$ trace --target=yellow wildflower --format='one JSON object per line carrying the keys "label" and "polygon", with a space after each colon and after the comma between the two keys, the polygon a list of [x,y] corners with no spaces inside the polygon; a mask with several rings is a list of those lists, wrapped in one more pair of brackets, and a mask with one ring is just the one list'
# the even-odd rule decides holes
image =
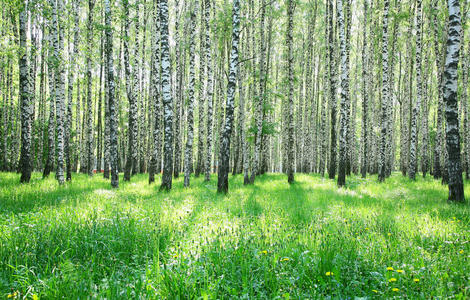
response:
{"label": "yellow wildflower", "polygon": [[178,256],[178,254],[174,254],[173,257],[173,258],[177,258]]}
{"label": "yellow wildflower", "polygon": [[7,298],[16,298],[18,295],[18,291],[16,291],[7,295]]}
{"label": "yellow wildflower", "polygon": [[389,271],[393,271],[395,269],[392,267],[387,267],[388,272]]}
{"label": "yellow wildflower", "polygon": [[461,254],[465,253],[464,252],[464,250],[462,249],[458,252]]}
{"label": "yellow wildflower", "polygon": [[377,293],[378,293],[378,291],[374,289],[373,288],[372,292]]}
{"label": "yellow wildflower", "polygon": [[37,294],[33,294],[32,297],[33,300],[39,300],[39,296],[38,298]]}
{"label": "yellow wildflower", "polygon": [[397,280],[397,279],[392,277],[392,278],[389,279],[389,282],[396,282]]}
{"label": "yellow wildflower", "polygon": [[368,226],[367,228],[366,226],[365,230],[369,230]]}
{"label": "yellow wildflower", "polygon": [[404,270],[398,269],[397,272],[400,273],[404,273]]}
{"label": "yellow wildflower", "polygon": [[414,282],[419,282],[421,280],[418,278],[413,279]]}
{"label": "yellow wildflower", "polygon": [[325,274],[326,276],[330,276],[334,275],[334,273],[329,271],[330,272],[326,272]]}
{"label": "yellow wildflower", "polygon": [[393,234],[389,233],[388,232],[388,236],[391,236]]}
{"label": "yellow wildflower", "polygon": [[268,251],[264,250],[260,252],[263,254],[267,254],[267,252]]}
{"label": "yellow wildflower", "polygon": [[280,262],[289,261],[289,258],[286,257],[280,260],[282,261]]}
{"label": "yellow wildflower", "polygon": [[397,288],[393,288],[392,291],[394,292],[398,292],[400,290]]}

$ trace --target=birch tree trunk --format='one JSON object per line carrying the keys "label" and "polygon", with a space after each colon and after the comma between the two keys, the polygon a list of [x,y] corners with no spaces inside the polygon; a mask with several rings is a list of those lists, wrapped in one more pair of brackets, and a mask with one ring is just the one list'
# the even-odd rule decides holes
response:
{"label": "birch tree trunk", "polygon": [[53,39],[54,47],[54,55],[56,66],[55,80],[56,87],[55,89],[56,113],[57,149],[57,170],[56,177],[61,186],[64,182],[64,128],[65,106],[65,82],[64,61],[62,57],[64,47],[63,38],[64,26],[60,24],[61,17],[64,13],[63,5],[63,0],[57,0],[57,3],[54,8],[55,12],[52,16],[52,22],[56,24],[55,26],[58,30],[58,40],[57,36]]}
{"label": "birch tree trunk", "polygon": [[[72,172],[71,151],[71,142],[72,120],[73,89],[73,85],[75,77],[75,71],[74,73],[76,58],[78,55],[79,29],[79,6],[76,0],[73,3],[73,17],[74,21],[73,38],[73,50],[68,54],[70,55],[69,60],[68,83],[68,94],[67,111],[67,115],[65,129],[65,147],[66,179],[67,181],[71,181],[72,177],[71,172]],[[75,114],[78,121],[80,119],[79,114]],[[77,97],[77,106],[79,102],[79,97]],[[77,128],[75,132],[78,132]]]}
{"label": "birch tree trunk", "polygon": [[418,135],[418,118],[420,113],[420,109],[422,96],[422,66],[421,62],[422,36],[422,20],[421,22],[422,14],[422,0],[417,0],[416,25],[416,69],[417,87],[416,102],[412,109],[411,118],[411,129],[410,149],[409,158],[410,156],[408,175],[411,180],[415,180],[417,169],[417,165],[418,156],[417,158]]}
{"label": "birch tree trunk", "polygon": [[92,73],[91,69],[92,59],[92,51],[93,29],[93,14],[94,0],[88,0],[88,5],[89,13],[88,11],[87,30],[87,49],[86,66],[87,88],[87,145],[86,149],[87,161],[87,172],[89,176],[93,176],[94,163],[93,146],[93,113],[92,90]]}
{"label": "birch tree trunk", "polygon": [[386,150],[387,146],[388,124],[388,108],[390,99],[389,90],[389,85],[388,52],[388,24],[389,2],[390,1],[386,0],[384,2],[383,26],[382,45],[382,88],[381,111],[381,127],[380,144],[379,167],[379,171],[378,178],[379,182],[384,182],[386,175],[386,167],[387,155]]}
{"label": "birch tree trunk", "polygon": [[[129,103],[128,141],[128,151],[124,174],[124,181],[130,181],[131,174],[135,174],[137,165],[137,156],[138,144],[136,143],[137,135],[137,115],[138,111],[137,106],[137,98],[136,93],[139,88],[137,64],[138,66],[137,58],[139,42],[138,34],[139,30],[139,20],[136,20],[135,25],[136,38],[135,43],[136,44],[133,52],[134,64],[132,72],[130,68],[129,49],[129,15],[128,0],[123,0],[124,16],[125,20],[124,37],[124,59],[126,79],[126,84],[127,96]],[[137,11],[136,13],[138,16],[138,3],[136,3],[137,7]]]}
{"label": "birch tree trunk", "polygon": [[[57,35],[57,31],[52,22],[48,21],[49,32],[46,38],[48,41],[47,45],[48,47],[48,67],[49,101],[49,117],[47,131],[47,143],[46,145],[47,153],[45,165],[43,173],[43,178],[47,178],[54,167],[55,147],[55,97],[54,62],[52,52],[52,40],[54,35]],[[48,9],[52,9],[49,6]]]}
{"label": "birch tree trunk", "polygon": [[233,0],[232,19],[232,41],[230,59],[229,78],[227,88],[226,111],[225,120],[221,140],[219,159],[218,180],[218,193],[228,193],[228,188],[229,160],[230,156],[230,140],[232,132],[234,117],[234,107],[236,83],[238,76],[238,57],[240,17],[240,0]]}
{"label": "birch tree trunk", "polygon": [[294,118],[293,114],[294,100],[294,73],[293,66],[294,62],[293,51],[293,21],[295,4],[294,4],[293,0],[288,0],[288,11],[287,34],[286,38],[288,61],[287,60],[288,66],[287,65],[288,73],[288,106],[287,110],[288,116],[287,120],[288,149],[287,169],[288,183],[294,183],[294,150],[295,146],[294,139]]}
{"label": "birch tree trunk", "polygon": [[201,0],[200,24],[200,28],[199,30],[200,34],[199,61],[199,78],[198,101],[198,138],[197,155],[197,159],[195,173],[195,177],[199,177],[199,173],[203,172],[204,164],[204,139],[205,135],[204,116],[205,108],[204,79],[206,71],[205,58],[205,54],[204,50],[205,40],[204,22],[205,18],[205,0]]}
{"label": "birch tree trunk", "polygon": [[101,163],[103,156],[103,136],[102,113],[102,106],[103,108],[102,101],[103,103],[102,94],[103,79],[104,59],[104,40],[103,33],[100,33],[100,41],[101,39],[100,47],[100,51],[99,74],[99,80],[98,91],[97,98],[98,96],[97,115],[97,124],[96,131],[97,135],[96,148],[96,168],[97,172],[100,172],[102,167]]}
{"label": "birch tree trunk", "polygon": [[209,181],[211,172],[212,148],[212,135],[213,113],[213,76],[211,47],[210,32],[210,26],[211,2],[212,0],[205,0],[205,55],[207,71],[206,72],[205,91],[206,89],[207,115],[207,126],[206,130],[207,134],[206,139],[206,149],[204,166],[205,176],[205,181]]}
{"label": "birch tree trunk", "polygon": [[19,60],[19,100],[21,108],[21,143],[20,166],[21,172],[20,183],[29,183],[31,176],[31,127],[32,129],[31,115],[32,109],[30,91],[31,86],[30,81],[30,76],[28,68],[27,53],[27,35],[26,31],[27,23],[27,10],[26,3],[22,3],[19,14],[20,51]]}
{"label": "birch tree trunk", "polygon": [[329,4],[328,17],[328,24],[325,26],[328,26],[328,54],[329,58],[328,62],[329,85],[330,118],[330,152],[328,174],[330,179],[334,179],[336,174],[336,155],[337,151],[336,142],[337,144],[336,137],[336,105],[336,62],[335,53],[333,43],[334,36],[333,33],[333,5],[332,0],[327,0]]}
{"label": "birch tree trunk", "polygon": [[[463,152],[464,153],[465,169],[465,176],[467,180],[470,179],[470,121],[469,114],[470,112],[468,106],[468,90],[467,92],[468,87],[469,75],[470,72],[468,68],[470,67],[470,45],[467,49],[466,55],[462,55],[463,84],[462,98],[464,115],[464,140],[465,148]],[[462,41],[464,36],[462,33]],[[462,45],[462,53],[464,47]]]}
{"label": "birch tree trunk", "polygon": [[105,0],[105,20],[106,30],[105,35],[106,39],[105,46],[105,71],[107,75],[106,79],[107,81],[107,93],[109,112],[109,160],[111,168],[111,186],[114,188],[118,188],[119,184],[118,163],[118,134],[117,119],[115,95],[115,82],[114,73],[113,50],[113,41],[112,18],[109,0]]}
{"label": "birch tree trunk", "polygon": [[187,136],[185,153],[184,166],[184,186],[189,188],[190,182],[190,176],[192,168],[193,153],[194,127],[193,111],[194,107],[194,98],[195,76],[195,51],[196,29],[196,12],[198,5],[197,1],[191,9],[190,14],[190,24],[189,28],[190,32],[190,47],[189,51],[190,53],[189,64],[190,62],[189,71],[189,86],[188,97],[187,120]]}
{"label": "birch tree trunk", "polygon": [[162,72],[161,76],[164,116],[164,154],[162,182],[159,190],[171,190],[172,186],[173,150],[173,103],[171,93],[171,86],[170,82],[171,74],[170,64],[169,41],[168,18],[169,14],[168,9],[168,0],[159,0],[160,12],[161,47],[161,68]]}
{"label": "birch tree trunk", "polygon": [[158,0],[154,0],[153,3],[154,6],[153,11],[154,26],[153,30],[152,47],[152,56],[151,79],[150,95],[152,99],[154,107],[153,118],[154,116],[153,139],[153,153],[152,153],[149,171],[149,183],[153,183],[155,180],[154,174],[160,170],[159,164],[160,162],[162,144],[161,146],[161,142],[161,90],[160,92],[161,84],[160,78],[161,68],[161,63],[160,58],[161,54],[160,47],[160,3]]}
{"label": "birch tree trunk", "polygon": [[256,99],[256,113],[255,111],[256,119],[256,133],[255,144],[254,157],[253,168],[251,176],[250,181],[253,185],[256,175],[260,174],[261,160],[261,150],[262,136],[263,114],[263,105],[264,97],[263,93],[264,67],[264,56],[265,52],[264,45],[264,31],[265,9],[265,0],[261,0],[260,5],[260,24],[259,53],[260,57],[259,62],[259,84],[258,99]]}
{"label": "birch tree trunk", "polygon": [[341,91],[340,114],[339,155],[338,178],[337,183],[340,188],[345,185],[346,168],[348,151],[347,150],[347,139],[349,123],[349,111],[348,107],[349,103],[348,86],[349,70],[347,66],[346,39],[343,5],[343,0],[337,0],[338,19],[340,30],[339,34],[340,38],[341,68]]}
{"label": "birch tree trunk", "polygon": [[182,71],[181,71],[183,56],[181,52],[180,29],[180,25],[179,0],[175,0],[175,7],[176,8],[175,15],[175,34],[174,32],[175,47],[176,73],[174,85],[175,87],[174,94],[175,92],[175,118],[173,119],[174,123],[174,165],[173,169],[174,177],[177,178],[179,177],[181,161],[181,151],[182,145],[181,132],[181,124],[182,94]]}
{"label": "birch tree trunk", "polygon": [[444,95],[446,122],[446,145],[448,156],[447,165],[449,177],[449,196],[447,200],[457,202],[465,202],[463,184],[460,151],[459,120],[458,111],[457,86],[457,70],[461,40],[461,21],[459,0],[448,0],[449,21],[446,56],[444,74],[445,83],[444,86]]}
{"label": "birch tree trunk", "polygon": [[438,6],[438,0],[434,0],[432,3],[432,7],[434,11],[433,14],[434,47],[435,61],[437,70],[438,82],[438,95],[437,124],[437,130],[434,147],[434,160],[433,175],[435,179],[441,178],[442,174],[441,165],[442,145],[441,145],[443,129],[443,120],[442,122],[443,112],[442,110],[443,106],[443,95],[441,67],[442,64],[441,59],[440,43],[439,39],[438,26],[437,16]]}

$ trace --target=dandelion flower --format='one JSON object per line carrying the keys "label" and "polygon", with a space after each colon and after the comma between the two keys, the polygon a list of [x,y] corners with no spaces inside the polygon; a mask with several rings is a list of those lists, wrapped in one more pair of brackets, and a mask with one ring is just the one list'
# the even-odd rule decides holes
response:
{"label": "dandelion flower", "polygon": [[397,288],[393,288],[392,291],[394,292],[398,292],[400,290]]}
{"label": "dandelion flower", "polygon": [[373,288],[372,292],[377,293],[378,293],[378,291],[374,289]]}
{"label": "dandelion flower", "polygon": [[387,271],[392,271],[395,269],[392,267],[387,267]]}
{"label": "dandelion flower", "polygon": [[396,282],[397,280],[397,279],[392,277],[392,278],[389,279],[389,282]]}
{"label": "dandelion flower", "polygon": [[464,250],[462,249],[458,252],[461,254],[465,253],[464,252]]}
{"label": "dandelion flower", "polygon": [[421,280],[418,278],[413,279],[414,282],[419,282]]}
{"label": "dandelion flower", "polygon": [[367,228],[366,226],[365,230],[369,230],[368,226]]}
{"label": "dandelion flower", "polygon": [[281,262],[288,261],[289,261],[289,258],[285,257],[287,258],[283,258],[281,261]]}
{"label": "dandelion flower", "polygon": [[326,276],[330,276],[334,275],[334,273],[329,271],[330,272],[326,272],[325,274]]}
{"label": "dandelion flower", "polygon": [[7,298],[16,298],[18,295],[18,291],[16,291],[12,293],[7,295]]}
{"label": "dandelion flower", "polygon": [[391,236],[393,234],[389,233],[388,232],[388,236]]}
{"label": "dandelion flower", "polygon": [[175,254],[174,253],[173,258],[177,258],[178,256],[179,255]]}
{"label": "dandelion flower", "polygon": [[260,252],[263,254],[267,254],[267,252],[268,251],[264,250]]}
{"label": "dandelion flower", "polygon": [[404,273],[404,270],[398,269],[397,272],[400,273]]}
{"label": "dandelion flower", "polygon": [[32,297],[33,300],[39,300],[39,296],[38,298],[37,294],[33,294]]}

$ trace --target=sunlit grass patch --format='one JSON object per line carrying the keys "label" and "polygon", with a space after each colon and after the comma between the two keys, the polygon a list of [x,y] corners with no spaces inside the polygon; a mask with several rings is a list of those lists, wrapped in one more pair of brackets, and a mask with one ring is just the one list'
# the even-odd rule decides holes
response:
{"label": "sunlit grass patch", "polygon": [[[334,181],[315,175],[297,174],[294,185],[288,185],[285,175],[271,174],[258,177],[254,186],[243,186],[243,176],[230,177],[230,193],[224,196],[216,194],[216,175],[208,183],[201,178],[192,178],[191,188],[183,188],[183,176],[175,180],[172,192],[158,192],[159,176],[155,185],[148,185],[147,175],[137,175],[129,182],[121,182],[118,190],[111,189],[109,183],[98,174],[91,178],[84,175],[75,175],[72,182],[59,187],[53,176],[43,181],[40,174],[34,174],[31,185],[19,185],[17,174],[0,174],[0,297],[18,293],[15,297],[66,298],[209,298],[320,298],[331,296],[340,298],[371,297],[385,298],[398,296],[411,298],[446,297],[468,298],[470,291],[470,210],[468,205],[447,204],[447,188],[429,177],[412,182],[397,173],[380,185],[374,177],[366,178],[350,177],[346,188],[338,189]],[[470,195],[467,181],[466,195]]]}

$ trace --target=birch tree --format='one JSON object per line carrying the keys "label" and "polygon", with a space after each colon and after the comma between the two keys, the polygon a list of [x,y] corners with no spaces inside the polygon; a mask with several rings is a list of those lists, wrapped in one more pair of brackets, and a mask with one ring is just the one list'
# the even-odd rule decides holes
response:
{"label": "birch tree", "polygon": [[345,185],[345,181],[347,158],[348,153],[347,148],[347,137],[349,125],[349,108],[348,110],[349,102],[348,88],[349,70],[347,64],[345,24],[343,6],[343,0],[337,0],[338,20],[340,30],[339,34],[340,38],[341,66],[341,91],[340,114],[339,155],[338,178],[337,183],[340,187]]}
{"label": "birch tree", "polygon": [[417,0],[416,25],[416,69],[417,87],[416,102],[413,108],[411,115],[411,126],[410,151],[409,155],[410,159],[409,163],[408,174],[410,179],[415,180],[417,169],[417,165],[418,156],[417,158],[418,135],[418,119],[420,111],[421,102],[422,98],[422,66],[421,61],[422,37],[421,33],[422,29],[422,0]]}
{"label": "birch tree", "polygon": [[89,176],[93,176],[94,165],[93,130],[93,112],[92,89],[92,59],[93,21],[93,16],[94,0],[88,0],[88,10],[87,31],[87,35],[86,39],[87,43],[86,69],[87,87],[87,113],[86,111],[87,119],[87,124],[86,122],[87,130],[86,148],[87,162],[87,172]]}
{"label": "birch tree", "polygon": [[149,172],[149,183],[153,183],[155,180],[154,174],[160,169],[161,160],[160,162],[162,144],[161,143],[161,100],[161,84],[160,77],[161,73],[160,50],[160,2],[157,0],[153,0],[153,11],[154,27],[152,33],[153,35],[152,40],[151,77],[150,96],[151,96],[154,108],[153,115],[154,120],[153,133],[153,154],[152,152]]}
{"label": "birch tree", "polygon": [[447,161],[449,195],[448,200],[456,202],[465,202],[464,194],[461,163],[460,150],[459,121],[457,91],[457,70],[461,40],[461,26],[460,7],[459,0],[448,0],[449,22],[447,40],[446,56],[444,74],[444,94],[446,125],[446,145],[448,157]]}
{"label": "birch tree", "polygon": [[54,55],[56,66],[55,80],[56,88],[55,86],[56,116],[57,146],[57,168],[56,177],[61,186],[64,182],[64,138],[65,134],[64,130],[65,106],[65,82],[64,61],[62,57],[64,47],[63,40],[64,27],[60,21],[64,12],[63,5],[63,0],[57,0],[57,4],[54,4],[54,12],[52,16],[52,22],[56,24],[55,26],[58,30],[58,35],[53,39],[54,49]]}
{"label": "birch tree", "polygon": [[239,54],[238,56],[240,23],[240,0],[233,0],[232,17],[232,36],[229,73],[229,78],[227,87],[226,112],[220,148],[218,178],[218,193],[228,193],[228,187],[229,161],[230,155],[230,141],[233,128],[234,116],[234,108],[235,96],[236,82],[238,78],[238,63]]}
{"label": "birch tree", "polygon": [[380,146],[379,167],[379,171],[378,178],[380,182],[384,182],[386,175],[386,162],[387,158],[386,152],[388,130],[388,108],[390,99],[389,90],[389,85],[388,52],[388,23],[389,5],[389,1],[385,0],[384,3],[383,26],[382,45],[382,88],[381,111],[381,125]]}
{"label": "birch tree", "polygon": [[193,117],[194,101],[195,75],[195,51],[196,29],[196,10],[199,3],[196,2],[191,9],[190,14],[190,23],[189,28],[190,32],[189,51],[190,58],[189,59],[190,66],[189,67],[189,83],[187,115],[187,136],[185,153],[184,164],[184,186],[189,188],[190,182],[190,176],[192,168],[194,131],[194,121]]}
{"label": "birch tree", "polygon": [[161,52],[161,78],[164,114],[164,154],[162,182],[159,190],[171,190],[172,186],[173,156],[173,103],[171,93],[171,85],[170,81],[171,75],[170,63],[169,42],[168,17],[169,16],[168,7],[168,0],[159,0],[160,12],[160,20]]}
{"label": "birch tree", "polygon": [[19,92],[21,111],[21,148],[20,165],[21,173],[20,182],[27,183],[30,181],[32,168],[31,163],[31,116],[32,105],[30,99],[30,81],[27,57],[27,35],[26,31],[27,23],[27,8],[25,3],[22,3],[19,14],[19,27],[20,43],[19,68]]}
{"label": "birch tree", "polygon": [[294,139],[294,118],[293,114],[294,100],[294,73],[293,66],[294,62],[293,51],[293,25],[294,21],[293,19],[294,15],[295,3],[291,0],[287,0],[287,12],[288,16],[287,27],[286,43],[287,47],[287,62],[288,84],[288,113],[287,124],[288,146],[287,171],[288,181],[290,184],[294,182],[294,148],[295,144]]}
{"label": "birch tree", "polygon": [[213,76],[211,47],[210,32],[210,26],[211,2],[214,0],[205,0],[205,20],[204,18],[205,26],[205,49],[206,71],[205,91],[207,106],[207,113],[206,142],[206,147],[204,167],[205,181],[210,181],[211,168],[212,146],[212,136],[213,114]]}
{"label": "birch tree", "polygon": [[107,99],[108,97],[107,105],[109,108],[109,159],[111,170],[111,186],[114,188],[118,188],[119,184],[118,163],[118,132],[117,119],[115,95],[115,82],[114,73],[113,50],[113,41],[112,16],[109,0],[105,0],[105,23],[106,27],[105,36],[105,71],[107,75],[106,79],[107,81]]}

